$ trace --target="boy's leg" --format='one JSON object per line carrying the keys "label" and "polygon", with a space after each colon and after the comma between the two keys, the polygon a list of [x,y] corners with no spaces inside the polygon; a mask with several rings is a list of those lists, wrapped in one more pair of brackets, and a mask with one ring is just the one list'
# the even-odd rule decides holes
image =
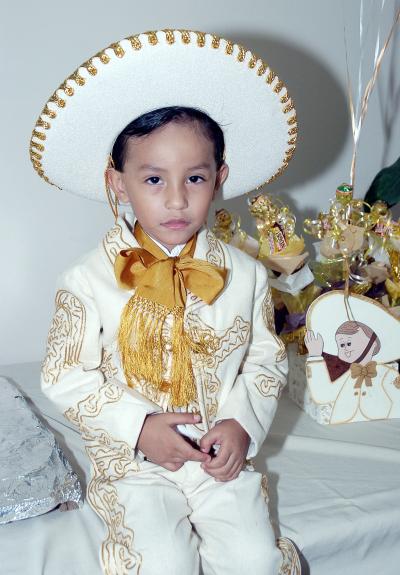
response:
{"label": "boy's leg", "polygon": [[103,498],[105,504],[113,509],[113,514],[108,517],[101,508],[95,509],[105,521],[108,533],[101,550],[101,558],[104,572],[108,575],[123,575],[128,574],[139,575],[197,575],[199,571],[198,539],[188,518],[191,512],[186,499],[179,485],[179,471],[173,473],[151,463],[144,462],[138,472],[116,481],[108,482],[113,493],[109,491],[107,499]]}
{"label": "boy's leg", "polygon": [[[282,555],[276,545],[275,535],[269,520],[268,509],[261,488],[262,475],[252,471],[242,471],[237,479],[229,482],[217,482],[210,476],[198,488],[188,495],[189,506],[193,509],[190,518],[201,540],[199,549],[204,575],[242,575],[247,572],[253,575],[278,575],[282,560]],[[197,473],[205,473],[198,467]]]}

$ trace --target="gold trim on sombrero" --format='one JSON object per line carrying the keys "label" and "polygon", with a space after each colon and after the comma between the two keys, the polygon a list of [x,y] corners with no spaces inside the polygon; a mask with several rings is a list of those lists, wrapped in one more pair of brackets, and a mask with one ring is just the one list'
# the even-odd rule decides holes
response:
{"label": "gold trim on sombrero", "polygon": [[[215,35],[198,31],[175,29],[165,29],[160,31],[148,31],[142,34],[135,35],[122,39],[129,41],[133,50],[141,50],[143,37],[147,37],[148,44],[154,46],[164,40],[169,46],[177,41],[176,35],[186,45],[192,42],[191,34],[195,34],[195,40],[199,48],[205,47],[207,35],[211,37],[211,47],[216,50],[221,49],[221,39],[225,42],[224,53],[229,56],[236,54],[236,60],[240,63],[244,62],[248,51],[251,56],[247,63],[248,68],[253,69],[258,63],[257,76],[265,76],[265,82],[269,85],[274,84],[273,90],[278,96],[284,88],[287,92],[280,97],[280,102],[283,106],[282,110],[285,115],[294,110],[294,103],[283,82],[271,68],[257,55],[238,44]],[[57,115],[68,104],[68,98],[73,97],[77,86],[81,87],[85,85],[86,81],[79,71],[82,67],[92,76],[96,76],[99,70],[98,63],[93,63],[97,58],[102,65],[108,65],[112,59],[105,51],[112,50],[115,57],[124,58],[125,51],[121,44],[122,40],[111,44],[78,67],[57,89],[48,100],[38,118],[32,133],[30,144],[30,156],[32,164],[37,173],[48,183],[57,187],[45,174],[41,160],[44,156],[37,153],[38,143],[42,146],[39,151],[45,153],[45,146],[35,140],[45,141],[46,135],[37,128],[51,129],[51,122],[46,118],[56,119]],[[269,179],[258,186],[253,190],[257,190],[275,180],[287,167],[294,154],[296,138],[288,138],[288,146],[280,167]],[[297,117],[295,113],[287,119],[289,137],[297,133]],[[160,32],[164,32],[164,38],[157,37]],[[57,106],[57,111],[52,108],[53,104]],[[70,84],[75,81],[76,87]],[[62,91],[62,95],[57,93]]]}

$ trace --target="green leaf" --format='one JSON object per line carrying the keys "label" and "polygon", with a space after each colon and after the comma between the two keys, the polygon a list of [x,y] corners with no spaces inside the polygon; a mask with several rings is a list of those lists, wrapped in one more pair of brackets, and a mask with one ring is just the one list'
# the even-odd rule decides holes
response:
{"label": "green leaf", "polygon": [[389,207],[390,207],[400,202],[400,156],[392,165],[383,169],[376,175],[369,188],[365,196],[365,201],[371,205],[377,200],[381,200],[387,203]]}

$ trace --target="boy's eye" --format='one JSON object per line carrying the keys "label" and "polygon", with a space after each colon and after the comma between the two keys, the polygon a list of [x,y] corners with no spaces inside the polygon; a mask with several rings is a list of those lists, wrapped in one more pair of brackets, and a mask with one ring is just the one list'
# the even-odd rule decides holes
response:
{"label": "boy's eye", "polygon": [[160,178],[156,176],[151,177],[147,178],[146,182],[147,182],[154,185],[160,183]]}
{"label": "boy's eye", "polygon": [[351,347],[351,342],[347,342],[347,346],[350,347]]}
{"label": "boy's eye", "polygon": [[343,344],[342,342],[340,345],[341,348],[344,348],[345,346],[344,342]]}
{"label": "boy's eye", "polygon": [[201,176],[197,175],[193,175],[188,178],[191,183],[199,183],[200,181],[204,181],[204,178]]}

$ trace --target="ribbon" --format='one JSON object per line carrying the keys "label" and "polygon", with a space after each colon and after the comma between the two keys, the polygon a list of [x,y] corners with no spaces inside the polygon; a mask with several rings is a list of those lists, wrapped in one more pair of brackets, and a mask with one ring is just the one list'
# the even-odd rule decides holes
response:
{"label": "ribbon", "polygon": [[144,233],[140,228],[135,233],[142,242],[146,244],[146,248],[133,248],[121,251],[115,262],[115,273],[118,285],[123,289],[136,289],[136,294],[166,307],[171,310],[175,307],[184,307],[186,302],[186,291],[188,290],[208,304],[212,303],[223,288],[227,272],[224,268],[220,268],[205,261],[192,258],[195,245],[194,237],[188,243],[179,257],[169,257],[155,244],[149,238],[146,242],[143,237]]}
{"label": "ribbon", "polygon": [[359,389],[362,385],[364,381],[365,385],[371,387],[372,385],[372,378],[377,377],[377,372],[376,367],[377,363],[375,361],[371,361],[364,366],[360,364],[354,363],[350,366],[351,377],[356,380],[354,385],[354,389]]}
{"label": "ribbon", "polygon": [[[364,3],[362,0],[360,15],[360,35],[361,55],[358,78],[358,99],[356,107],[354,107],[350,77],[348,59],[348,51],[346,37],[346,29],[344,25],[344,37],[346,57],[347,75],[347,87],[352,127],[353,141],[353,150],[350,174],[350,183],[354,185],[356,161],[358,143],[362,126],[365,119],[368,107],[369,99],[374,87],[381,67],[382,61],[394,32],[394,30],[400,18],[400,9],[397,10],[392,26],[386,39],[381,49],[379,49],[380,45],[380,36],[379,27],[376,42],[372,75],[366,85],[364,92],[362,93],[361,81],[362,71],[362,63],[364,55],[364,49],[365,47],[363,42],[364,30],[363,23]],[[382,0],[381,7],[381,12],[383,12],[385,2]]]}

